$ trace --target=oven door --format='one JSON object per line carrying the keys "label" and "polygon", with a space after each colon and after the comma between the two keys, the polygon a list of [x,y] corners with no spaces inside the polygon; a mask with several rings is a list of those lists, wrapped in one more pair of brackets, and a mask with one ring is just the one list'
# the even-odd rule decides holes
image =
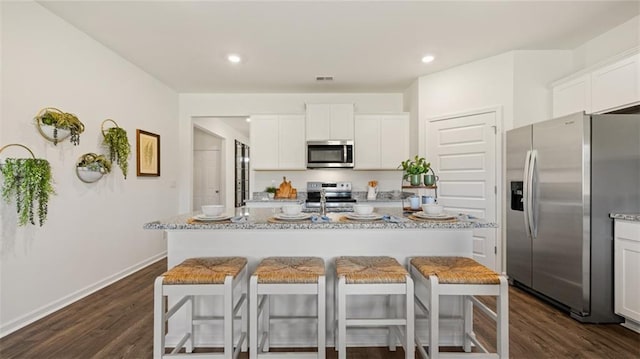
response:
{"label": "oven door", "polygon": [[307,168],[353,168],[353,145],[351,141],[324,141],[320,142],[312,141],[307,142]]}

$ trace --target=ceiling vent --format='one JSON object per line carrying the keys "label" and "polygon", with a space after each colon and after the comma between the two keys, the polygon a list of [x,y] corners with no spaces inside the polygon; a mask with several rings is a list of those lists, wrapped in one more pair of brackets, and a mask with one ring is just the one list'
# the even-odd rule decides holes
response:
{"label": "ceiling vent", "polygon": [[329,81],[333,81],[334,79],[334,77],[332,76],[316,76],[316,81],[322,82]]}

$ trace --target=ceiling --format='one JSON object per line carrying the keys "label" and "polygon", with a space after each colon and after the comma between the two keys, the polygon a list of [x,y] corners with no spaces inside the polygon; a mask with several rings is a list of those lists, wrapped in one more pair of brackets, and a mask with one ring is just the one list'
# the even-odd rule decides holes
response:
{"label": "ceiling", "polygon": [[[403,92],[417,77],[515,49],[573,49],[594,37],[640,13],[640,2],[634,1],[378,1],[146,1],[47,1],[39,3],[180,93]],[[235,65],[226,61],[229,53],[241,54],[243,61]],[[427,53],[437,56],[434,62],[424,65],[420,60]],[[316,76],[334,76],[334,82],[320,83],[315,81]]]}

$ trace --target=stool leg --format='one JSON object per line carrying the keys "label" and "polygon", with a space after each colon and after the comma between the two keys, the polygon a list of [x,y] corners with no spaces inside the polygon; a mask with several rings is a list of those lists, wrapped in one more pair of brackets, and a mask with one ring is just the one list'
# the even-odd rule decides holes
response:
{"label": "stool leg", "polygon": [[413,281],[409,275],[407,275],[406,280],[406,316],[405,341],[404,346],[406,359],[415,359],[415,318],[414,295],[414,285]]}
{"label": "stool leg", "polygon": [[153,356],[154,359],[161,359],[165,350],[165,334],[164,330],[165,326],[165,322],[163,319],[166,309],[164,297],[162,291],[163,281],[163,277],[159,277],[155,279],[154,288],[154,333]]}
{"label": "stool leg", "polygon": [[233,297],[233,276],[226,276],[224,283],[223,315],[224,337],[224,359],[233,359],[234,345],[233,335],[234,333],[234,317],[233,308],[234,304]]}
{"label": "stool leg", "polygon": [[471,342],[470,337],[474,336],[473,329],[473,303],[471,300],[471,296],[465,295],[463,297],[463,318],[464,322],[463,343],[463,348],[465,352],[471,352]]}
{"label": "stool leg", "polygon": [[[386,295],[386,307],[387,317],[390,318],[396,317],[397,311],[397,307],[393,305],[394,299],[394,295]],[[388,327],[387,332],[388,330],[388,343],[389,351],[396,352],[396,337],[392,327]]]}
{"label": "stool leg", "polygon": [[333,310],[334,316],[333,320],[334,342],[334,350],[337,352],[339,348],[338,331],[338,308],[339,304],[338,297],[338,278],[337,278],[335,279],[334,280],[333,296],[334,302],[334,312]]}
{"label": "stool leg", "polygon": [[258,304],[257,281],[257,277],[252,275],[250,279],[249,296],[249,307],[250,305],[249,314],[249,331],[250,329],[249,338],[250,342],[249,347],[249,359],[257,359],[258,333]]}
{"label": "stool leg", "polygon": [[267,353],[270,349],[270,295],[265,295],[265,301],[262,314],[263,322],[263,333],[266,333],[263,350]]}
{"label": "stool leg", "polygon": [[429,349],[429,359],[438,359],[439,355],[439,304],[438,281],[438,277],[432,274],[429,278]]}
{"label": "stool leg", "polygon": [[338,340],[339,344],[338,355],[338,359],[346,359],[346,285],[345,276],[340,276],[338,282]]}
{"label": "stool leg", "polygon": [[194,346],[194,334],[193,313],[195,305],[194,304],[194,296],[189,295],[188,303],[185,303],[186,320],[187,334],[190,336],[186,343],[185,350],[186,353],[192,353]]}
{"label": "stool leg", "polygon": [[508,288],[508,283],[504,276],[500,276],[500,293],[497,299],[497,324],[496,322],[497,330],[497,351],[500,358],[509,358],[509,336],[508,332],[509,328]]}
{"label": "stool leg", "polygon": [[249,336],[248,327],[248,319],[249,297],[249,293],[248,286],[249,286],[246,275],[247,273],[247,267],[245,266],[243,273],[241,277],[242,281],[241,285],[243,289],[242,292],[245,296],[245,299],[241,311],[241,318],[242,324],[241,322],[242,331],[245,335],[245,338],[242,343],[241,352],[247,352],[248,348],[248,334]]}
{"label": "stool leg", "polygon": [[318,276],[318,298],[317,303],[318,307],[317,310],[318,320],[318,359],[326,359],[326,292],[326,287],[325,276]]}

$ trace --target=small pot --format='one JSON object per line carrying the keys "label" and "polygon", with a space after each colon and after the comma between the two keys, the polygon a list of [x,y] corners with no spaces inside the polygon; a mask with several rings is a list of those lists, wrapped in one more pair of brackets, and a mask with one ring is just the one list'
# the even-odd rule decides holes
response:
{"label": "small pot", "polygon": [[410,175],[410,182],[412,186],[420,186],[421,182],[421,175],[419,174],[415,174],[417,175]]}
{"label": "small pot", "polygon": [[436,185],[436,182],[438,178],[435,175],[431,174],[425,174],[424,177],[424,184],[427,186],[432,186]]}
{"label": "small pot", "polygon": [[82,181],[86,183],[92,183],[97,181],[102,178],[103,174],[102,172],[98,171],[94,171],[89,169],[85,167],[76,167],[76,171],[78,178]]}

